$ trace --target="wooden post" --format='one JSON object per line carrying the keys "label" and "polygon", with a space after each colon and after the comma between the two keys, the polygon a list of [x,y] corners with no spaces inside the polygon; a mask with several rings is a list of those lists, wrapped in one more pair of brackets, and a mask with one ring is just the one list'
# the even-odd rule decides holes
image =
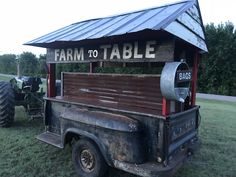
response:
{"label": "wooden post", "polygon": [[93,73],[94,73],[95,69],[95,68],[97,65],[98,64],[94,62],[90,62],[90,71],[88,72]]}
{"label": "wooden post", "polygon": [[170,101],[169,101],[164,98],[162,98],[162,115],[165,116],[169,115],[170,113]]}
{"label": "wooden post", "polygon": [[55,97],[56,95],[56,90],[55,86],[56,78],[55,70],[56,70],[55,64],[48,64],[48,89],[47,87],[48,91],[48,97]]}
{"label": "wooden post", "polygon": [[192,84],[192,88],[191,93],[192,91],[191,102],[191,106],[195,106],[196,102],[196,96],[197,84],[197,80],[198,66],[200,58],[200,55],[198,50],[196,50],[194,58],[193,69]]}

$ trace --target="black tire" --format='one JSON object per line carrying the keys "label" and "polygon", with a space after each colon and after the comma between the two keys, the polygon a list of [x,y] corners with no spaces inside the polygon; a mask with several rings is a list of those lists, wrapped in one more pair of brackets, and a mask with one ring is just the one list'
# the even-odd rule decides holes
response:
{"label": "black tire", "polygon": [[106,175],[108,167],[101,153],[96,144],[92,141],[88,139],[81,139],[75,143],[72,150],[72,159],[74,166],[75,169],[77,173],[80,177],[107,177],[104,175]]}
{"label": "black tire", "polygon": [[0,127],[7,127],[11,126],[14,121],[15,110],[15,106],[14,93],[13,89],[10,83],[6,82],[0,82]]}

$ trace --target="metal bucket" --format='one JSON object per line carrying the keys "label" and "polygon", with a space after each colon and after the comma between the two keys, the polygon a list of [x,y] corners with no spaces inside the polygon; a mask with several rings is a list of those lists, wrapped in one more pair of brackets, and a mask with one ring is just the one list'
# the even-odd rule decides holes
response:
{"label": "metal bucket", "polygon": [[[183,62],[169,62],[171,63],[166,63],[163,69],[161,74],[160,85],[162,95],[168,100],[174,100],[182,102],[185,100],[189,93],[190,82],[191,80],[192,74],[188,67],[187,63]],[[181,78],[177,78],[177,76],[180,77],[181,75]],[[183,73],[180,72],[183,71]],[[182,82],[181,80],[182,78]]]}

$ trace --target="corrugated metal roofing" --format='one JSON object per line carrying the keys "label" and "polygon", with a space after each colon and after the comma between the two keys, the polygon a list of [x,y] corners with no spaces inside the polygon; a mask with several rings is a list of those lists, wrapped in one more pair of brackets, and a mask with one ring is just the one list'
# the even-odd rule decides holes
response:
{"label": "corrugated metal roofing", "polygon": [[208,51],[205,42],[204,29],[201,17],[199,6],[197,0],[186,0],[179,2],[159,7],[124,14],[108,17],[89,20],[76,23],[70,25],[50,33],[31,41],[26,43],[26,45],[45,47],[53,43],[57,42],[78,41],[102,38],[103,37],[107,37],[126,34],[133,33],[145,30],[163,30],[168,32],[188,42],[204,51]]}

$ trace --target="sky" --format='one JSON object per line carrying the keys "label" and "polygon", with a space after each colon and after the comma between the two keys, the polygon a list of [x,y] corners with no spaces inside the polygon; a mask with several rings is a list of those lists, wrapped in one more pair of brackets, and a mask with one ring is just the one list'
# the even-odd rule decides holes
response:
{"label": "sky", "polygon": [[[18,55],[25,51],[31,52],[37,55],[46,53],[46,49],[37,47],[25,46],[23,44],[48,33],[73,23],[94,18],[99,18],[142,9],[149,8],[178,1],[180,0],[85,0],[81,1],[77,0],[6,0],[0,2],[0,55],[12,53]],[[199,0],[201,12],[204,24],[211,23],[217,24],[229,21],[233,22],[236,26],[236,15],[235,10],[236,4],[236,0],[226,0],[222,1],[218,0]]]}

